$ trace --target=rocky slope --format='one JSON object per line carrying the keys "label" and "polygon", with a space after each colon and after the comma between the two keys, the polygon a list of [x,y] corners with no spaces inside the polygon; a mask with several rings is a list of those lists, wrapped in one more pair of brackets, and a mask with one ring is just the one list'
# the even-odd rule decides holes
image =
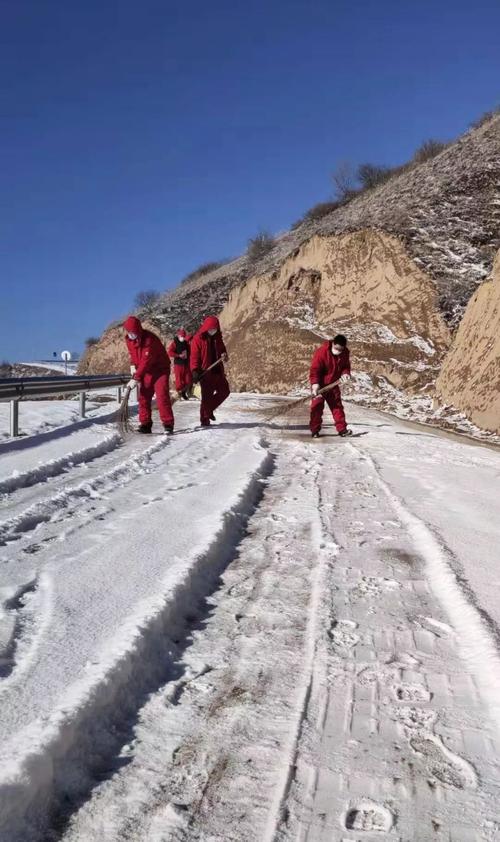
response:
{"label": "rocky slope", "polygon": [[[390,409],[394,390],[429,395],[469,299],[492,270],[493,258],[500,245],[500,114],[479,128],[470,131],[431,160],[408,169],[381,186],[365,192],[318,221],[307,221],[278,238],[273,249],[257,263],[245,255],[165,295],[143,315],[166,341],[180,323],[192,331],[208,312],[221,313],[231,353],[230,377],[235,388],[288,391],[305,384],[310,353],[321,337],[340,331],[349,335],[356,367],[364,374],[372,395],[383,392]],[[81,369],[95,372],[123,370],[127,364],[120,328],[113,324],[83,358]]]}

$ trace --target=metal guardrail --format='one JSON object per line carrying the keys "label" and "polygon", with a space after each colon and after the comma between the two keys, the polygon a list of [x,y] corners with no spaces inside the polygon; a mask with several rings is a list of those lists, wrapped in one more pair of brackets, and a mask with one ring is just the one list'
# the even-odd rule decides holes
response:
{"label": "metal guardrail", "polygon": [[0,401],[10,401],[10,435],[14,437],[19,435],[19,403],[23,400],[40,398],[68,394],[79,393],[80,412],[81,418],[85,417],[86,393],[97,390],[116,387],[117,391],[117,401],[121,402],[121,387],[129,381],[130,374],[121,375],[72,376],[60,375],[55,375],[48,377],[6,378],[0,379]]}

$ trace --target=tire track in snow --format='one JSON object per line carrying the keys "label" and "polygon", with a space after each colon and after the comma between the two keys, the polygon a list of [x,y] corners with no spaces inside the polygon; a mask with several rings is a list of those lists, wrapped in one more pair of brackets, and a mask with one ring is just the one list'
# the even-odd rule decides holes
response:
{"label": "tire track in snow", "polygon": [[53,595],[52,583],[47,575],[43,574],[35,577],[30,581],[18,587],[12,597],[5,601],[4,609],[13,614],[13,622],[11,634],[0,659],[0,697],[12,681],[19,681],[33,662],[42,636],[50,624]]}
{"label": "tire track in snow", "polygon": [[[71,488],[66,488],[44,500],[34,503],[18,515],[6,520],[0,524],[0,546],[17,539],[24,533],[34,530],[38,525],[56,519],[59,514],[69,518],[77,504],[84,499],[97,498],[119,486],[125,485],[146,472],[153,456],[170,444],[170,439],[163,438],[138,454],[134,455],[105,472],[90,480],[84,481]],[[177,458],[178,451],[173,455]]]}
{"label": "tire track in snow", "polygon": [[19,641],[22,635],[27,621],[26,602],[36,589],[38,584],[37,576],[29,581],[17,587],[14,594],[5,600],[3,604],[3,608],[7,619],[11,621],[12,627],[10,635],[3,647],[0,653],[0,678],[7,678],[12,672],[16,665],[16,653]]}
{"label": "tire track in snow", "polygon": [[318,645],[321,638],[325,616],[324,595],[327,590],[327,560],[337,549],[335,542],[325,534],[322,512],[323,503],[321,490],[318,479],[319,468],[315,468],[314,484],[315,488],[317,515],[312,522],[313,542],[318,558],[312,581],[311,594],[307,619],[306,648],[303,671],[302,690],[297,708],[295,721],[287,751],[288,762],[284,766],[281,781],[278,785],[262,842],[274,842],[280,827],[286,819],[287,802],[296,771],[297,761],[303,726],[307,719],[315,672],[319,667],[315,663],[318,652]]}
{"label": "tire track in snow", "polygon": [[[172,642],[183,629],[192,604],[205,599],[218,585],[220,574],[234,558],[249,521],[263,493],[263,483],[274,469],[274,456],[266,448],[232,506],[220,515],[220,528],[204,553],[193,559],[173,592],[158,595],[153,612],[149,611],[142,621],[136,620],[120,640],[120,648],[112,648],[109,664],[97,664],[95,680],[91,669],[81,689],[82,699],[77,703],[78,688],[72,688],[70,700],[52,713],[44,728],[47,738],[38,748],[30,733],[31,725],[26,728],[22,738],[20,754],[15,753],[0,777],[0,837],[13,842],[43,840],[50,820],[60,829],[70,803],[77,804],[93,786],[96,774],[109,767],[133,726],[136,713],[149,695],[163,685],[172,669],[175,650]],[[49,803],[51,815],[46,814]]]}
{"label": "tire track in snow", "polygon": [[428,578],[435,595],[443,607],[459,639],[464,659],[470,670],[475,676],[485,701],[500,734],[500,654],[496,637],[491,631],[481,612],[471,600],[462,586],[449,561],[450,551],[441,544],[426,523],[409,510],[382,477],[380,468],[371,456],[349,443],[349,446],[358,458],[371,465],[379,485],[407,530],[417,550],[426,562]]}
{"label": "tire track in snow", "polygon": [[[43,575],[36,587],[36,600],[31,600],[27,610],[16,616],[16,627],[9,636],[8,640],[4,645],[4,682],[0,683],[0,696],[10,681],[18,681],[31,665],[42,632],[50,621],[50,609],[52,597],[52,590],[49,577]],[[186,455],[187,445],[183,445],[169,460],[168,465],[180,458],[185,459],[186,470],[193,466],[206,472],[215,461],[207,457],[191,453]],[[172,495],[193,487],[196,483],[186,483],[182,485],[165,488],[161,497],[146,498],[139,503],[143,507],[163,502],[165,494]],[[65,540],[78,529],[82,529],[95,519],[101,521],[105,520],[105,515],[101,512],[96,513],[93,506],[88,518],[78,521],[77,525],[65,530]],[[49,535],[36,544],[31,544],[24,548],[23,552],[33,554],[57,539],[55,535]],[[15,592],[22,596],[27,589],[24,584],[20,584]],[[100,529],[114,529],[116,525],[112,522],[101,525]],[[2,658],[0,654],[0,679],[2,676]],[[6,601],[17,600],[15,595]],[[207,461],[207,465],[202,464]]]}
{"label": "tire track in snow", "polygon": [[117,432],[107,436],[100,441],[87,447],[66,454],[62,457],[43,462],[28,470],[15,473],[0,482],[0,494],[9,494],[18,489],[29,487],[55,477],[82,463],[87,463],[108,453],[122,445],[123,441],[121,436]]}
{"label": "tire track in snow", "polygon": [[142,710],[134,744],[125,748],[131,763],[110,780],[101,785],[73,819],[62,839],[73,842],[101,837],[105,827],[109,842],[162,838],[190,842],[201,838],[245,840],[263,839],[266,826],[273,830],[285,784],[293,767],[297,728],[300,724],[310,673],[302,658],[312,617],[310,583],[317,570],[318,537],[312,524],[317,519],[314,479],[310,458],[294,448],[285,455],[277,447],[277,465],[264,485],[264,496],[251,517],[232,562],[200,617],[195,609],[190,646],[178,661],[185,672],[154,696]]}

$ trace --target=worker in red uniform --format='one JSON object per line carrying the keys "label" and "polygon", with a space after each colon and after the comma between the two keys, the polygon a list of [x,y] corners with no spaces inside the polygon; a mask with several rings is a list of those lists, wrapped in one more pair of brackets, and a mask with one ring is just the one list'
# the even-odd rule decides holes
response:
{"label": "worker in red uniform", "polygon": [[351,375],[350,366],[350,357],[345,336],[338,334],[331,340],[327,341],[315,351],[311,362],[310,373],[310,380],[312,397],[310,415],[310,429],[312,437],[318,437],[320,432],[325,400],[330,408],[337,431],[340,436],[348,436],[353,434],[347,427],[340,389],[338,385],[327,391],[322,395],[318,394],[322,388],[337,381],[344,382],[348,381]]}
{"label": "worker in red uniform", "polygon": [[174,419],[169,390],[170,360],[162,341],[152,332],[143,328],[139,319],[133,316],[129,316],[124,323],[125,339],[131,362],[131,369],[133,376],[128,385],[131,390],[140,384],[139,397],[139,423],[138,432],[147,434],[151,433],[152,427],[151,407],[153,395],[156,395],[157,404],[161,420],[166,433],[171,434],[174,428]]}
{"label": "worker in red uniform", "polygon": [[[219,321],[215,316],[209,316],[204,321],[200,328],[191,341],[190,356],[190,366],[194,382],[200,382],[202,396],[200,410],[200,421],[202,426],[206,427],[210,426],[210,422],[215,420],[214,411],[230,394],[229,384],[225,376],[223,362],[229,360],[221,332]],[[218,360],[222,360],[208,372],[209,367]]]}
{"label": "worker in red uniform", "polygon": [[168,348],[168,354],[174,363],[175,386],[179,396],[186,400],[189,399],[192,383],[192,378],[189,360],[190,352],[190,342],[192,337],[188,336],[184,328],[180,328]]}

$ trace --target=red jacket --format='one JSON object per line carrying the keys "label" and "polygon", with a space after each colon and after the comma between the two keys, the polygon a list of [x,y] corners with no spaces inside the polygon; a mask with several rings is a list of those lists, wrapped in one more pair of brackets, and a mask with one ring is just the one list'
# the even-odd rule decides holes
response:
{"label": "red jacket", "polygon": [[319,384],[320,388],[332,383],[340,378],[342,374],[350,374],[350,358],[349,351],[346,347],[337,357],[331,353],[331,349],[333,340],[327,341],[315,351],[311,363],[309,380],[311,384]]}
{"label": "red jacket", "polygon": [[165,374],[170,375],[170,361],[162,341],[153,333],[142,328],[140,320],[132,316],[123,323],[126,331],[137,334],[137,338],[132,340],[126,335],[126,343],[132,364],[136,366],[136,371],[133,376],[138,382],[147,374],[158,376]]}
{"label": "red jacket", "polygon": [[[226,348],[221,334],[219,320],[213,316],[209,316],[205,320],[198,331],[194,336],[191,342],[190,351],[190,366],[192,372],[205,370],[226,352]],[[214,370],[217,374],[223,374],[225,370],[221,362]],[[217,332],[213,337],[208,334],[209,329],[216,329]]]}

